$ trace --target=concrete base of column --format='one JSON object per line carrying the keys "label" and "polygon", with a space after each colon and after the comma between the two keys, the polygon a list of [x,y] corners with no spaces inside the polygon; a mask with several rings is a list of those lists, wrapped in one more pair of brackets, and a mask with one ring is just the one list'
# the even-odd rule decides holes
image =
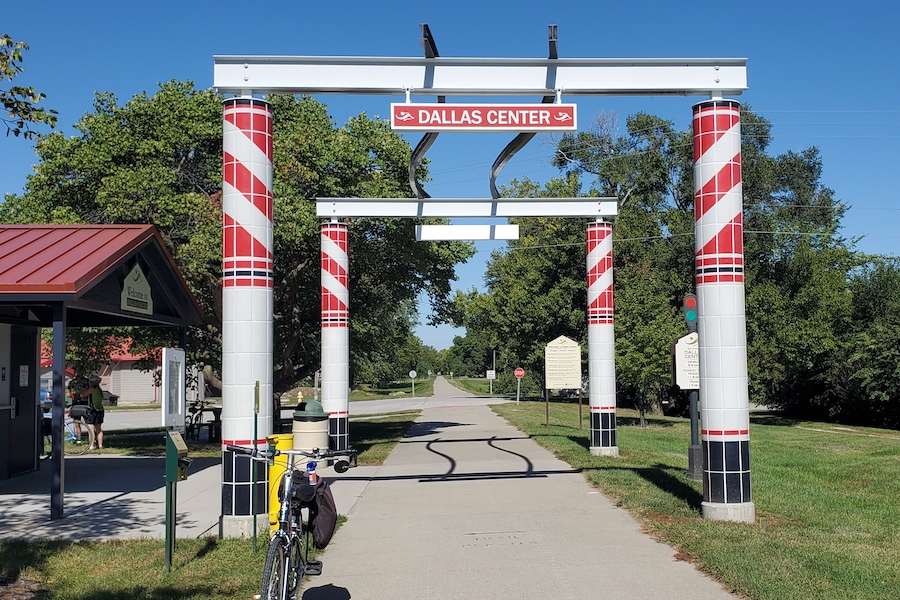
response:
{"label": "concrete base of column", "polygon": [[604,456],[618,458],[619,454],[617,446],[607,447],[593,446],[589,448],[589,450],[591,455],[596,456]]}
{"label": "concrete base of column", "polygon": [[712,520],[749,523],[751,524],[755,523],[755,506],[753,502],[739,503],[722,503],[702,502],[702,517]]}
{"label": "concrete base of column", "polygon": [[[220,517],[219,534],[221,538],[251,538],[253,534],[253,515],[242,515],[240,516],[224,516]],[[268,544],[269,518],[268,514],[261,514],[257,516],[258,535],[263,541],[264,545]]]}

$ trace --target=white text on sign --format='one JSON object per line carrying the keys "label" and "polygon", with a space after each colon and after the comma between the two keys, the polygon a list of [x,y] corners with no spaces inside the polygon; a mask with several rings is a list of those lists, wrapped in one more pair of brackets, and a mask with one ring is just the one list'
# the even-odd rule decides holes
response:
{"label": "white text on sign", "polygon": [[479,104],[458,104],[454,105],[396,103],[391,105],[391,121],[392,129],[402,131],[573,131],[577,130],[576,105],[572,104],[489,105]]}

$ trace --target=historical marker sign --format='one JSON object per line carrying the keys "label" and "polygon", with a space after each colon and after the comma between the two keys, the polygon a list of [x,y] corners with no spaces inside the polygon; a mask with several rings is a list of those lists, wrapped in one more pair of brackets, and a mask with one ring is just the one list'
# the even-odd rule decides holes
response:
{"label": "historical marker sign", "polygon": [[582,377],[581,372],[581,349],[578,343],[564,336],[560,336],[545,346],[545,376],[547,389],[580,389]]}
{"label": "historical marker sign", "polygon": [[425,131],[430,132],[453,131],[504,131],[527,132],[550,131],[577,131],[577,113],[575,104],[480,104],[392,103],[391,108],[391,128],[396,131]]}

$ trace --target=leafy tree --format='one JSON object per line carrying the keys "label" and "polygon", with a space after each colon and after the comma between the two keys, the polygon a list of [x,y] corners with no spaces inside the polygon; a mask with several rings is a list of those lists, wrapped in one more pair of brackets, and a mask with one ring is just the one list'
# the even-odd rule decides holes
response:
{"label": "leafy tree", "polygon": [[[57,111],[34,105],[46,98],[45,94],[37,92],[33,87],[11,86],[7,89],[0,89],[0,97],[6,116],[0,119],[6,127],[7,135],[11,133],[16,136],[22,135],[25,139],[31,139],[37,134],[29,128],[29,124],[46,124],[54,128],[57,121]],[[1,34],[0,39],[0,79],[12,82],[15,77],[23,72],[21,64],[23,51],[28,50],[29,46],[25,43],[20,41],[16,42],[7,34]]]}
{"label": "leafy tree", "polygon": [[[0,210],[4,222],[101,223],[155,223],[160,227],[166,244],[205,312],[206,323],[189,331],[188,347],[194,358],[218,370],[221,353],[221,187],[222,99],[210,90],[195,90],[190,82],[164,83],[155,95],[138,94],[122,107],[112,94],[98,94],[93,110],[75,126],[81,135],[69,138],[56,134],[40,137],[36,148],[40,161],[22,196],[9,196]],[[285,391],[318,369],[320,346],[319,222],[315,214],[314,197],[355,196],[391,197],[409,195],[407,169],[410,147],[383,122],[371,120],[362,115],[337,128],[323,105],[309,98],[282,96],[270,98],[274,108],[275,368],[275,392]],[[430,297],[437,315],[445,310],[455,264],[473,254],[469,244],[415,241],[413,221],[361,219],[350,221],[351,307],[351,359],[354,373],[366,373],[366,363],[398,362],[414,322],[415,300],[423,290]],[[139,352],[174,342],[171,331],[142,328],[129,332]]]}

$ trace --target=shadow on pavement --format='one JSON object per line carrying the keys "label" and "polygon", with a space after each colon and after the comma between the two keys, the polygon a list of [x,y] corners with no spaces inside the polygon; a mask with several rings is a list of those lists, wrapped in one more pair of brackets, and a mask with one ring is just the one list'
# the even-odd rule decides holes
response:
{"label": "shadow on pavement", "polygon": [[334,586],[333,584],[329,584],[319,587],[306,589],[302,596],[302,600],[348,600],[352,597],[346,588]]}

